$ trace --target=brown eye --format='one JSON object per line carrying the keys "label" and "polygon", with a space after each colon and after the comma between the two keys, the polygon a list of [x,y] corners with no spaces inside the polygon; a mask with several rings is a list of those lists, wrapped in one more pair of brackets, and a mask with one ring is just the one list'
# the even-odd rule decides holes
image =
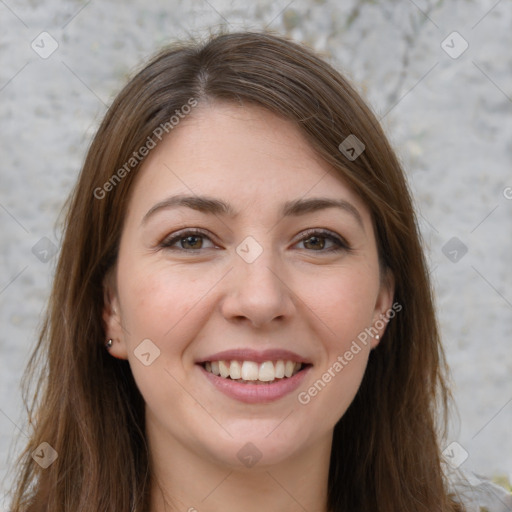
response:
{"label": "brown eye", "polygon": [[204,247],[204,240],[208,240],[211,242],[209,237],[201,231],[195,230],[187,230],[167,238],[160,244],[160,247],[172,250],[185,251],[191,252],[201,250],[209,247]]}
{"label": "brown eye", "polygon": [[200,249],[202,245],[202,237],[200,236],[194,235],[190,235],[190,236],[183,238],[182,238],[178,241],[182,244],[182,248],[187,249]]}
{"label": "brown eye", "polygon": [[339,237],[328,231],[317,231],[306,232],[306,236],[301,239],[299,243],[303,243],[306,249],[316,252],[346,251],[351,251],[350,247],[346,241]]}
{"label": "brown eye", "polygon": [[[325,237],[320,237],[314,236],[308,238],[303,241],[307,249],[308,248],[319,249],[323,249],[325,245]],[[310,247],[307,247],[306,243],[310,245]]]}

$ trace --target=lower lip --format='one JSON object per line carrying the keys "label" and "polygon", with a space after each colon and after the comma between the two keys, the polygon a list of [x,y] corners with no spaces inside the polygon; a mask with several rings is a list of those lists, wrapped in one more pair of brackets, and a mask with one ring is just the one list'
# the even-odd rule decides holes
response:
{"label": "lower lip", "polygon": [[312,366],[308,366],[291,377],[280,379],[268,384],[246,384],[217,376],[212,373],[207,371],[200,365],[198,365],[201,371],[218,390],[230,397],[245,403],[266,403],[275,401],[291,393],[298,388],[309,371]]}

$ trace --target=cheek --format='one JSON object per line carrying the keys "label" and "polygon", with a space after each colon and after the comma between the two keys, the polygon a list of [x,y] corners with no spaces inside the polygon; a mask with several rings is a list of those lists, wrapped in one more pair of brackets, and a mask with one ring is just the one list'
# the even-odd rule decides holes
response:
{"label": "cheek", "polygon": [[313,418],[318,425],[322,424],[322,430],[328,431],[333,428],[347,410],[355,397],[360,386],[366,368],[369,350],[363,347],[357,354],[353,354],[349,362],[343,352],[330,362],[327,366],[316,372],[316,378],[307,388],[300,390],[297,399],[299,406],[306,417]]}
{"label": "cheek", "polygon": [[348,267],[324,276],[320,279],[313,279],[308,283],[304,283],[302,289],[302,295],[318,320],[318,325],[327,334],[323,338],[329,351],[343,351],[346,343],[350,346],[350,341],[366,328],[370,326],[373,318],[379,283],[378,274],[373,267],[353,268]]}
{"label": "cheek", "polygon": [[[201,299],[211,287],[206,280],[191,276],[191,272],[159,262],[146,263],[140,260],[120,258],[118,277],[118,285],[128,359],[135,381],[149,408],[154,411],[161,409],[178,410],[183,407],[193,408],[194,404],[178,383],[183,381],[182,356],[190,340],[194,338],[201,323]],[[152,342],[144,341],[144,351],[139,350],[144,339]],[[149,357],[142,356],[149,352]]]}
{"label": "cheek", "polygon": [[321,280],[324,284],[313,293],[305,288],[305,293],[318,321],[315,328],[321,338],[324,352],[321,363],[314,368],[315,380],[308,382],[308,387],[300,389],[297,398],[299,404],[311,418],[322,418],[324,428],[332,428],[346,411],[358,391],[366,368],[371,346],[370,337],[364,330],[371,326],[378,289],[378,275],[371,267],[360,272],[352,269],[337,273],[330,278]]}
{"label": "cheek", "polygon": [[149,265],[133,262],[132,266],[129,261],[119,271],[119,294],[122,299],[122,310],[130,345],[144,338],[150,338],[163,347],[179,348],[180,341],[188,338],[187,333],[197,322],[184,321],[189,317],[196,317],[201,314],[201,300],[213,286],[215,281],[211,275],[204,275],[198,270],[188,269],[184,267],[171,266],[165,262],[159,262]]}

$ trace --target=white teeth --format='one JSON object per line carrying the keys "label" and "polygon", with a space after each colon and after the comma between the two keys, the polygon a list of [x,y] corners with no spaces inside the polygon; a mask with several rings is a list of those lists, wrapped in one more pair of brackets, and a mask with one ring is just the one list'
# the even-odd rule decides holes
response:
{"label": "white teeth", "polygon": [[237,361],[231,361],[230,368],[230,375],[231,379],[241,379],[242,374],[241,371],[241,366],[239,362]]}
{"label": "white teeth", "polygon": [[262,363],[259,368],[259,373],[258,380],[265,382],[267,382],[275,380],[275,372],[274,365],[271,361],[267,361],[263,363]]}
{"label": "white teeth", "polygon": [[279,360],[275,362],[271,361],[266,361],[260,364],[252,361],[222,361],[211,361],[205,362],[204,366],[205,370],[223,378],[229,378],[233,380],[244,381],[272,382],[277,379],[290,378],[301,370],[303,364],[290,361]]}
{"label": "white teeth", "polygon": [[219,362],[217,361],[212,361],[211,364],[211,372],[216,375],[219,376],[220,374],[219,366]]}
{"label": "white teeth", "polygon": [[287,377],[291,377],[295,368],[295,363],[291,361],[286,361],[285,366],[285,376]]}
{"label": "white teeth", "polygon": [[278,360],[275,366],[275,378],[283,378],[285,375],[285,365],[283,360]]}
{"label": "white teeth", "polygon": [[256,362],[248,361],[244,361],[242,365],[241,372],[241,378],[244,380],[248,380],[253,381],[258,380],[258,376],[259,372],[258,364]]}
{"label": "white teeth", "polygon": [[230,365],[228,364],[224,361],[219,361],[219,367],[220,375],[221,377],[226,378],[230,376]]}

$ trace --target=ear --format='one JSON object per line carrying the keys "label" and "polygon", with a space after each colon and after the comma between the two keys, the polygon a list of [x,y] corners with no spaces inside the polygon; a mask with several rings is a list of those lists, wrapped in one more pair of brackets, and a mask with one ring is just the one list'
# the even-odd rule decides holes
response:
{"label": "ear", "polygon": [[109,354],[119,359],[127,359],[127,352],[125,336],[125,332],[122,325],[122,319],[115,278],[115,270],[111,269],[104,278],[103,283],[103,304],[102,317],[104,324],[104,328],[106,336],[105,343],[111,338],[113,341],[112,346],[108,349]]}
{"label": "ear", "polygon": [[395,279],[392,272],[388,267],[381,275],[381,279],[379,291],[376,302],[373,317],[372,326],[371,331],[377,333],[378,337],[373,337],[371,343],[371,348],[373,349],[377,347],[385,332],[388,323],[392,317],[396,314],[394,309],[392,308],[395,289]]}

